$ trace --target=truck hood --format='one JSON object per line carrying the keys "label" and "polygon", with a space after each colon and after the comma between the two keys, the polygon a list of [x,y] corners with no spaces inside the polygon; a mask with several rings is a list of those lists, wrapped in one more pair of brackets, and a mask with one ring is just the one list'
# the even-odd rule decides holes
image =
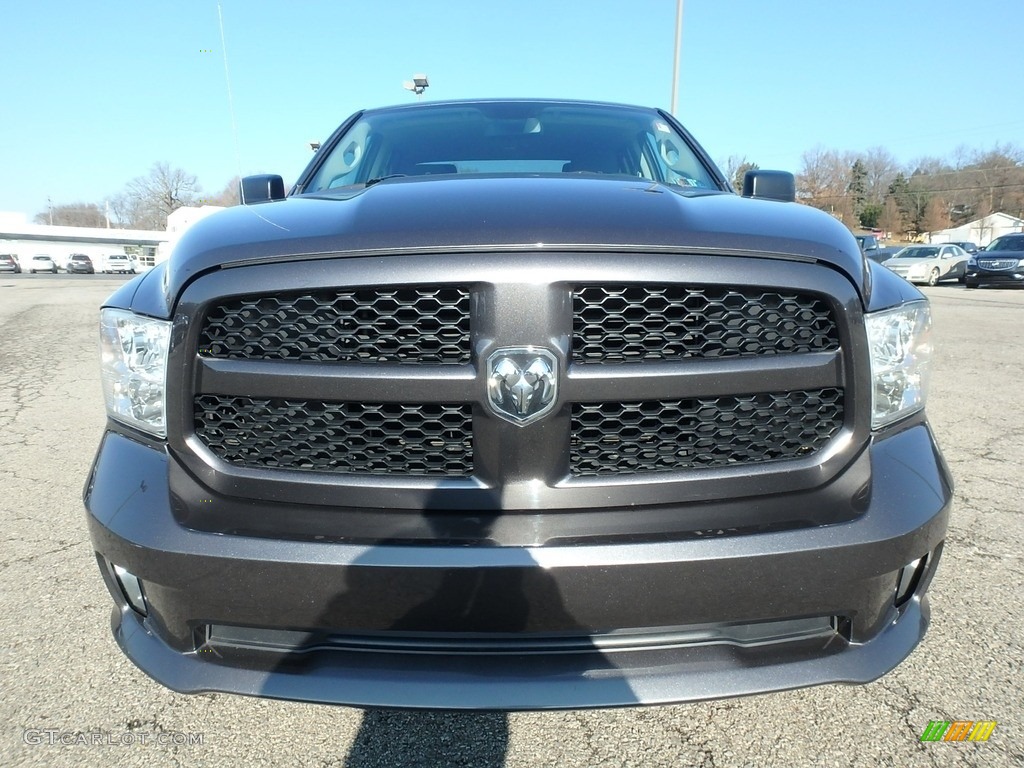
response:
{"label": "truck hood", "polygon": [[170,305],[190,279],[211,269],[289,258],[338,257],[461,250],[670,250],[685,253],[752,255],[826,262],[846,275],[865,295],[865,262],[851,233],[830,215],[800,204],[747,199],[725,192],[686,189],[615,177],[473,177],[465,178],[396,178],[335,196],[295,196],[282,201],[232,208],[201,220],[185,233],[172,253],[164,285]]}

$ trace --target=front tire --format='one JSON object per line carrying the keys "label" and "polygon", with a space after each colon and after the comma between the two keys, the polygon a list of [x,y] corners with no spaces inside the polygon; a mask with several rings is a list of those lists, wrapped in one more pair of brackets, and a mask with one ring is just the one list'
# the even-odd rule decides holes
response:
{"label": "front tire", "polygon": [[964,285],[965,289],[974,289],[978,288],[978,283],[974,281],[965,281]]}
{"label": "front tire", "polygon": [[927,283],[928,285],[933,287],[937,285],[939,281],[940,273],[938,268],[934,268],[929,275]]}

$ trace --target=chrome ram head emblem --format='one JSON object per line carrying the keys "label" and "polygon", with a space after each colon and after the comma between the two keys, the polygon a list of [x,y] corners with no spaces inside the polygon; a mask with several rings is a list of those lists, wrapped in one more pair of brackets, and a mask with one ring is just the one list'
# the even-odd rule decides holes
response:
{"label": "chrome ram head emblem", "polygon": [[541,418],[551,411],[555,403],[558,380],[557,373],[558,367],[557,358],[548,350],[533,347],[500,348],[490,355],[487,361],[487,391],[489,407],[500,417],[519,426],[524,426]]}

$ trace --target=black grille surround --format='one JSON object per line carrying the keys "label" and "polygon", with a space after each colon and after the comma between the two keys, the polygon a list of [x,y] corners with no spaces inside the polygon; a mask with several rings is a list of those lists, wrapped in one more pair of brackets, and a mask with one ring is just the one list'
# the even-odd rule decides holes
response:
{"label": "black grille surround", "polygon": [[195,398],[195,430],[198,437],[222,460],[243,467],[378,475],[396,473],[433,476],[469,476],[472,472],[471,415],[469,405],[376,403],[334,403],[319,401],[202,395]]}
{"label": "black grille surround", "polygon": [[210,358],[416,364],[464,365],[470,361],[470,292],[463,286],[397,287],[318,290],[241,297],[222,300],[207,311],[199,341],[199,353]]}
{"label": "black grille surround", "polygon": [[[854,284],[833,270],[807,261],[710,255],[644,254],[641,269],[616,252],[594,253],[448,253],[321,259],[249,265],[198,277],[177,307],[181,334],[171,348],[170,369],[182,384],[168,388],[168,440],[175,457],[213,492],[258,501],[289,499],[305,505],[363,510],[597,510],[757,496],[768,486],[780,493],[819,487],[859,456],[870,434],[866,346],[857,330],[863,310]],[[665,351],[657,339],[643,353],[657,356],[580,361],[575,354],[580,295],[593,290],[630,297],[717,296],[715,306],[746,329],[759,322],[771,332],[746,335],[762,346],[732,347],[704,355]],[[317,328],[333,334],[334,322],[306,323],[295,312],[320,306],[295,297],[353,295],[383,297],[399,290],[412,297],[454,289],[453,303],[466,311],[450,344],[466,362],[457,365],[410,353],[337,357],[316,339]],[[557,392],[551,412],[524,427],[498,415],[489,400],[488,362],[501,359],[501,352],[532,347],[555,355]],[[269,299],[286,304],[289,328],[301,328],[315,357],[270,356],[211,348],[211,323],[226,306],[273,306]],[[696,528],[729,528],[763,524],[742,513],[733,520],[692,520]],[[618,323],[624,310],[610,303],[607,321],[593,316],[601,301],[588,304],[586,323],[595,327]],[[627,423],[655,406],[671,426]],[[794,346],[779,337],[791,327],[799,328]],[[610,414],[595,425],[592,408]],[[253,328],[272,328],[275,318]],[[698,447],[708,458],[690,456]],[[642,273],[645,283],[627,282]]]}
{"label": "black grille surround", "polygon": [[801,293],[740,287],[670,284],[657,286],[624,283],[615,285],[578,286],[573,293],[573,322],[572,357],[577,363],[618,363],[689,358],[714,358],[803,353],[835,350],[839,347],[838,329],[827,304],[819,298]]}
{"label": "black grille surround", "polygon": [[843,423],[843,392],[835,387],[820,390],[681,400],[586,404],[574,403],[572,407],[570,466],[574,476],[635,473],[750,464],[800,458],[815,453],[840,431]]}

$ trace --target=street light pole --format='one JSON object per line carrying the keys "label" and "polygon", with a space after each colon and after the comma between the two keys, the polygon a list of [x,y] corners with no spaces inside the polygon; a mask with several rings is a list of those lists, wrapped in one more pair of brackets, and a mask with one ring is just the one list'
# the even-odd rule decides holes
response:
{"label": "street light pole", "polygon": [[678,80],[680,65],[680,51],[682,27],[683,0],[677,0],[675,39],[671,102],[671,113],[676,116],[678,100]]}
{"label": "street light pole", "polygon": [[429,87],[429,82],[426,74],[416,74],[411,81],[405,81],[402,86],[407,90],[411,91],[417,95],[418,100],[422,100],[422,95],[426,88]]}

